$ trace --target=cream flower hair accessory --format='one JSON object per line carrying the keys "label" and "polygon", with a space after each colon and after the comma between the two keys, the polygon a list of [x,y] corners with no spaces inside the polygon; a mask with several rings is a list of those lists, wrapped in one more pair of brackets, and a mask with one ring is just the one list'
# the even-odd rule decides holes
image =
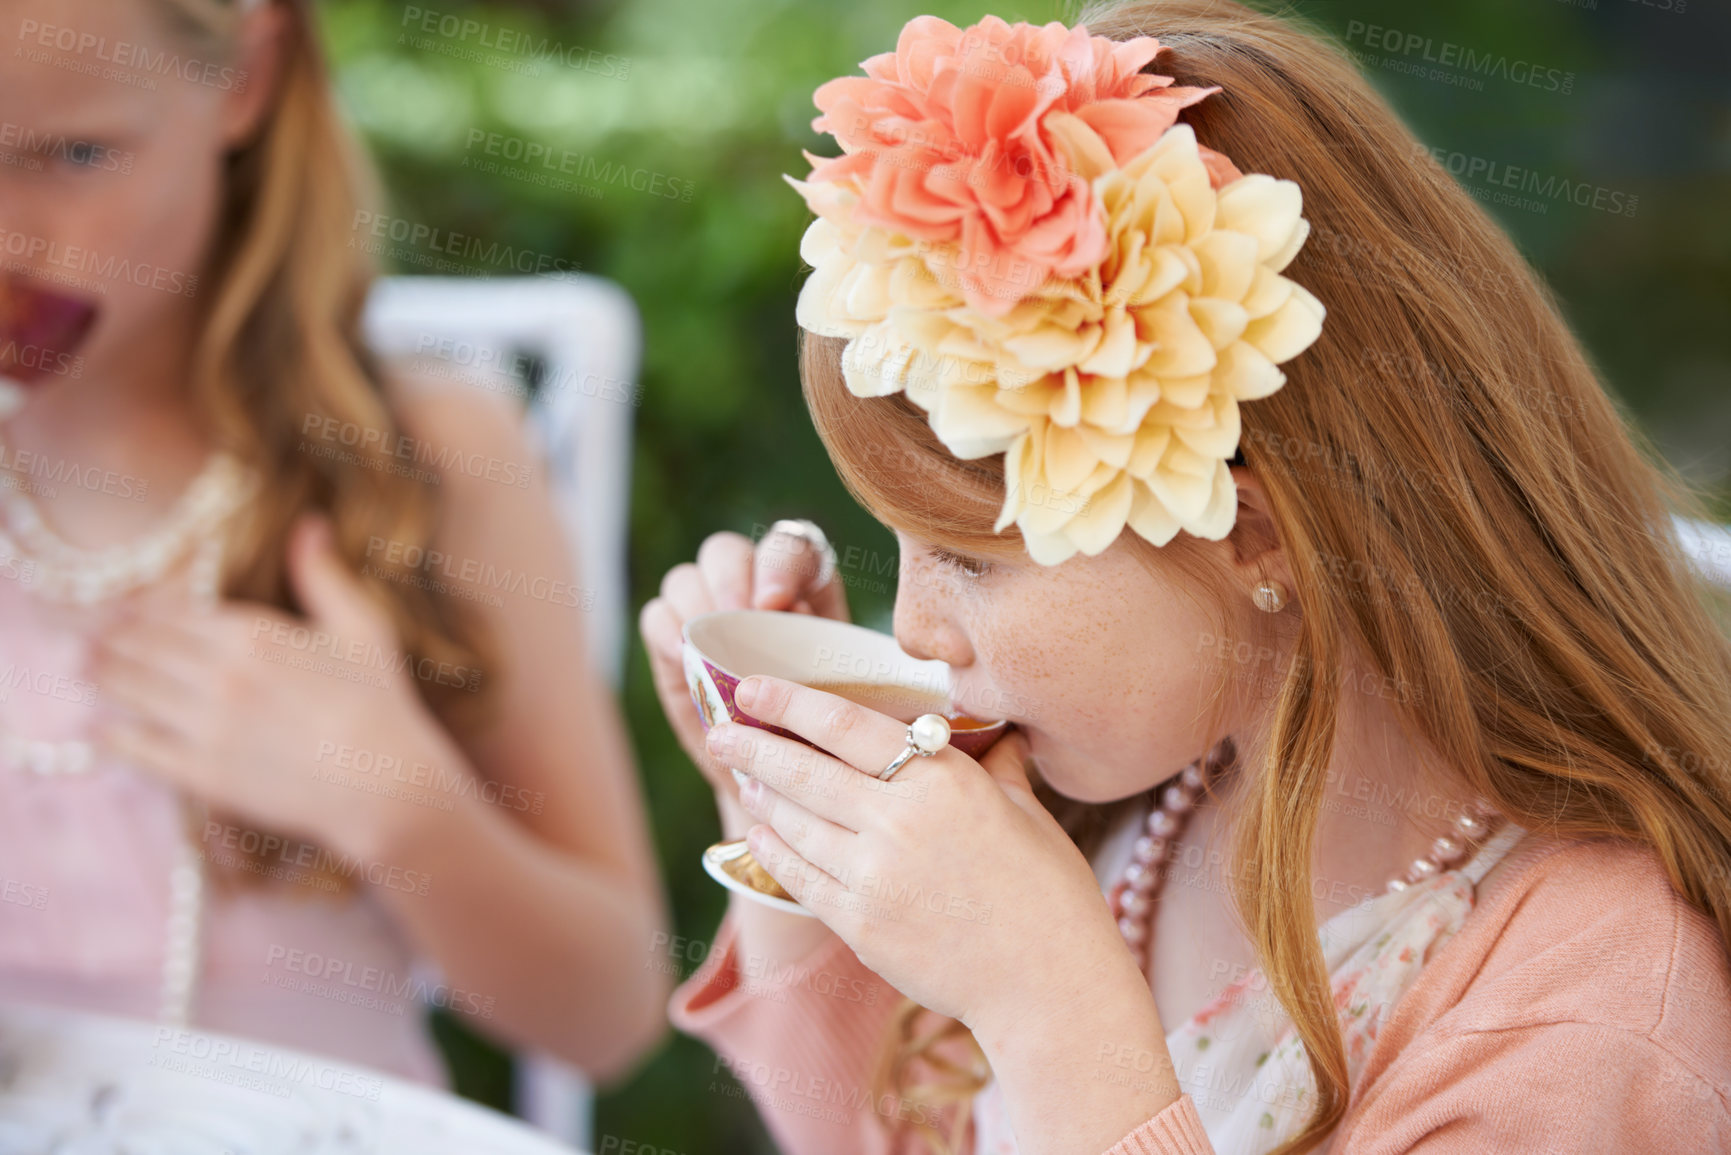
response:
{"label": "cream flower hair accessory", "polygon": [[1307,290],[1280,275],[1308,236],[1298,185],[1261,174],[1244,175],[1175,120],[1180,110],[1217,90],[1183,88],[1139,70],[1162,49],[1151,37],[1120,43],[1055,23],[1037,27],[990,18],[965,31],[931,16],[907,24],[896,51],[866,61],[865,74],[819,87],[817,129],[835,133],[845,155],[814,163],[807,181],[790,180],[817,215],[802,241],[801,257],[814,268],[799,297],[798,323],[813,334],[848,338],[842,369],[850,391],[864,398],[903,392],[927,412],[936,437],[961,459],[1005,453],[1006,495],[995,529],[1017,525],[1034,560],[1044,565],[1107,549],[1126,526],[1158,546],[1181,530],[1215,541],[1227,535],[1235,520],[1236,494],[1228,466],[1240,439],[1239,402],[1268,396],[1286,381],[1278,367],[1319,336],[1325,309]]}

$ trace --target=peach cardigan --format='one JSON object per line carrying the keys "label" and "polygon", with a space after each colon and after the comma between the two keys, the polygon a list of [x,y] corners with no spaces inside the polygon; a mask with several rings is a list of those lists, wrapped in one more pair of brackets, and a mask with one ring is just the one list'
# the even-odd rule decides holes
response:
{"label": "peach cardigan", "polygon": [[[1731,1152],[1731,969],[1713,923],[1677,896],[1652,852],[1611,839],[1563,844],[1531,834],[1511,853],[1505,870],[1482,889],[1462,928],[1429,961],[1386,1025],[1327,1149],[1333,1155],[1493,1152]],[[672,996],[672,1022],[717,1049],[717,1090],[730,1088],[724,1070],[739,1079],[787,1155],[898,1155],[918,1149],[906,1141],[892,1145],[871,1090],[876,1055],[899,994],[861,964],[840,939],[831,939],[798,965],[773,972],[738,955],[731,920],[724,920],[710,957]],[[1213,1149],[1188,1094],[1120,1140],[1104,1155],[1211,1155]]]}

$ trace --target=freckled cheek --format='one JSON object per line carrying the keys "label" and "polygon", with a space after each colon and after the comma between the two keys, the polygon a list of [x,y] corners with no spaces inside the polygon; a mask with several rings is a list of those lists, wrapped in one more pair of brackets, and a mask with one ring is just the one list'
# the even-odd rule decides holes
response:
{"label": "freckled cheek", "polygon": [[980,697],[995,697],[1000,712],[1053,735],[1067,744],[1078,742],[1091,730],[1116,723],[1135,698],[1134,678],[1126,679],[1120,671],[1101,665],[1099,653],[1091,646],[1079,645],[1047,626],[1023,624],[1018,628],[973,635],[975,662],[967,680],[979,688]]}
{"label": "freckled cheek", "polygon": [[1016,637],[994,638],[977,658],[1010,707],[1006,710],[1058,745],[1081,755],[1096,766],[1095,772],[1115,776],[1114,766],[1121,762],[1138,773],[1146,770],[1145,756],[1157,752],[1162,761],[1187,757],[1180,748],[1189,744],[1205,691],[1194,669],[1181,661],[1183,647],[1156,647],[1146,633],[1121,622],[1103,626],[1098,637],[1058,639],[1049,628],[1038,632],[1048,645],[1029,645]]}

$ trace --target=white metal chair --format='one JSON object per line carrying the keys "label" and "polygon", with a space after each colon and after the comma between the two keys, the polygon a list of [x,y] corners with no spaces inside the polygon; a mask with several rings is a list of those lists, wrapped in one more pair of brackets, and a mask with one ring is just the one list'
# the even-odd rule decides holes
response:
{"label": "white metal chair", "polygon": [[[592,612],[585,614],[591,660],[618,690],[623,666],[628,595],[626,554],[632,426],[639,395],[635,384],[641,346],[639,315],[629,296],[615,284],[592,276],[506,279],[399,277],[381,279],[369,300],[364,321],[367,341],[381,357],[417,359],[421,372],[460,380],[472,387],[523,396],[528,376],[540,382],[526,413],[531,435],[544,457],[546,474],[569,545],[576,551],[577,579],[593,596]],[[585,1150],[593,1132],[591,1086],[581,1073],[546,1054],[517,1055],[516,1108],[527,1121]]]}

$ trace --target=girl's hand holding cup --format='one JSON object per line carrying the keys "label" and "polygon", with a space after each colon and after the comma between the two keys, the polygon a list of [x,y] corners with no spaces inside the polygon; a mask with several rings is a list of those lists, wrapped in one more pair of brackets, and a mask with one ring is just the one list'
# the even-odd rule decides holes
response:
{"label": "girl's hand holding cup", "polygon": [[[711,534],[700,546],[696,562],[675,566],[663,578],[660,595],[647,603],[640,616],[640,626],[662,708],[682,746],[714,789],[724,838],[739,839],[757,822],[740,804],[735,775],[707,752],[704,730],[683,671],[683,627],[688,620],[714,611],[745,609],[780,610],[850,621],[845,592],[835,577],[835,556],[821,530],[810,522],[777,521],[758,543],[734,531]],[[757,955],[789,960],[802,958],[830,936],[824,924],[738,899],[731,904],[743,936]]]}
{"label": "girl's hand holding cup", "polygon": [[835,577],[834,553],[820,529],[809,522],[777,521],[756,544],[742,534],[724,531],[710,535],[701,545],[695,562],[677,565],[664,576],[659,595],[644,606],[639,623],[662,708],[682,746],[715,790],[725,837],[740,839],[755,821],[740,807],[734,775],[707,752],[703,729],[683,672],[683,627],[688,620],[715,611],[745,609],[792,611],[847,622],[850,618],[843,586]]}

